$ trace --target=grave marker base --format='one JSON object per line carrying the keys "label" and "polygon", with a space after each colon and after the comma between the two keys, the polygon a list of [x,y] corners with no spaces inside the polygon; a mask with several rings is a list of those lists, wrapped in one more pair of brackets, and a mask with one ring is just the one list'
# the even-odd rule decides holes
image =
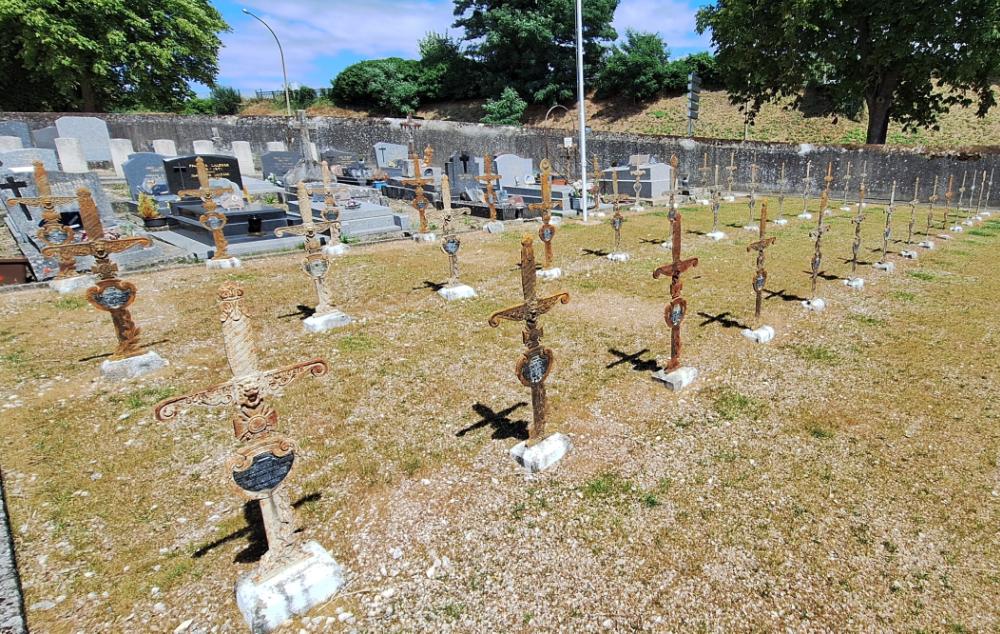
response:
{"label": "grave marker base", "polygon": [[58,279],[54,279],[49,282],[49,288],[61,294],[70,293],[88,288],[96,283],[96,277],[93,275],[79,275],[73,277]]}
{"label": "grave marker base", "polygon": [[672,391],[681,391],[695,381],[698,375],[698,370],[693,367],[688,367],[684,366],[668,372],[662,369],[652,374],[653,380],[661,382]]}
{"label": "grave marker base", "polygon": [[572,448],[572,444],[569,438],[563,434],[557,432],[550,435],[532,446],[527,446],[527,440],[514,446],[510,451],[510,455],[529,473],[533,473],[544,470],[561,460]]}
{"label": "grave marker base", "polygon": [[439,289],[437,292],[441,297],[448,301],[453,301],[463,299],[473,298],[477,296],[476,291],[470,286],[463,284],[458,284],[460,285],[448,286]]}
{"label": "grave marker base", "polygon": [[150,351],[143,354],[118,360],[105,360],[101,365],[101,372],[103,377],[110,380],[122,380],[137,377],[160,369],[168,365],[167,361],[154,351]]}
{"label": "grave marker base", "polygon": [[308,332],[321,332],[348,325],[354,320],[352,318],[341,311],[336,310],[331,312],[320,315],[314,315],[303,320],[303,327]]}

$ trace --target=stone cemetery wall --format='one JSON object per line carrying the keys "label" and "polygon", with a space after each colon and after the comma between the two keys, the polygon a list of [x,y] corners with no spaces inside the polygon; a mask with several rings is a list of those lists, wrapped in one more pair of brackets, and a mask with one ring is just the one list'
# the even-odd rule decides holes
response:
{"label": "stone cemetery wall", "polygon": [[[699,187],[701,176],[697,170],[707,152],[709,165],[720,164],[720,181],[724,187],[730,154],[735,149],[737,162],[736,189],[745,191],[750,172],[749,164],[756,152],[761,192],[777,192],[781,164],[785,161],[790,190],[801,191],[806,162],[812,160],[813,195],[818,195],[828,160],[833,162],[835,201],[844,193],[841,178],[846,163],[852,163],[851,198],[856,197],[862,164],[867,160],[868,197],[887,200],[893,178],[898,180],[897,201],[912,198],[914,177],[921,177],[921,200],[927,200],[935,174],[940,177],[939,195],[943,195],[949,173],[955,175],[955,200],[963,173],[968,169],[970,187],[973,173],[1000,167],[1000,146],[943,151],[928,151],[916,148],[768,143],[602,132],[593,132],[588,138],[588,154],[597,154],[605,166],[613,160],[623,164],[631,154],[652,154],[665,163],[673,152],[679,156],[681,176],[689,176],[691,184]],[[256,157],[266,151],[267,142],[284,141],[290,151],[298,153],[298,132],[288,127],[286,117],[235,117],[105,114],[113,138],[130,139],[136,151],[151,151],[153,139],[175,139],[179,153],[192,153],[194,140],[215,138],[217,151],[229,151],[233,141],[249,141]],[[513,153],[537,160],[547,156],[561,166],[563,137],[575,135],[571,130],[508,127],[424,120],[416,133],[417,146],[433,145],[436,164],[441,165],[455,151],[479,155],[489,151],[496,154]],[[357,154],[375,165],[374,144],[379,142],[406,143],[409,135],[399,127],[400,119],[349,119],[317,117],[311,119],[318,127],[310,133],[321,152],[335,148]],[[60,113],[0,113],[0,119],[25,121],[33,131],[53,124]],[[991,196],[993,203],[1000,202],[1000,169]]]}

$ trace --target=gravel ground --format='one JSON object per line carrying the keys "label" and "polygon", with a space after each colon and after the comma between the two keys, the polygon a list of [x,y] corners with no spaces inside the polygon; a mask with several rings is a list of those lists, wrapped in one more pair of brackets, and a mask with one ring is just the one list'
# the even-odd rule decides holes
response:
{"label": "gravel ground", "polygon": [[[486,326],[489,313],[520,300],[516,259],[520,232],[463,235],[462,276],[481,296],[447,306],[427,286],[447,278],[447,261],[437,245],[402,242],[354,247],[335,264],[334,297],[356,323],[334,333],[304,334],[298,323],[314,297],[295,254],[253,261],[236,273],[190,267],[129,276],[140,288],[134,311],[145,341],[171,362],[167,370],[129,383],[109,386],[99,378],[99,357],[114,346],[110,322],[79,299],[36,290],[0,295],[0,385],[4,386],[0,432],[12,522],[31,629],[46,632],[244,632],[231,586],[262,552],[259,521],[225,485],[222,464],[234,446],[227,413],[192,409],[170,426],[153,422],[150,407],[161,398],[226,380],[214,295],[223,279],[241,280],[267,367],[322,356],[332,365],[330,376],[296,382],[275,402],[284,427],[302,446],[302,463],[289,483],[303,537],[321,542],[349,572],[345,591],[282,632],[705,631],[998,631],[1000,579],[1000,437],[996,393],[1000,385],[994,303],[1000,292],[995,256],[1000,222],[986,223],[885,276],[862,266],[868,285],[860,294],[841,285],[852,229],[846,213],[831,217],[821,293],[830,306],[822,315],[804,312],[797,300],[807,293],[812,222],[776,227],[764,321],[779,332],[773,343],[757,347],[740,338],[737,325],[753,322],[745,204],[722,209],[727,240],[714,244],[698,234],[711,226],[704,208],[685,210],[685,253],[702,261],[683,278],[691,312],[685,324],[685,360],[702,373],[690,390],[675,395],[648,378],[670,343],[662,318],[670,284],[649,274],[670,257],[659,245],[668,223],[662,211],[628,216],[623,238],[633,260],[615,265],[591,252],[611,246],[608,226],[560,226],[555,252],[567,278],[542,284],[542,292],[569,291],[573,300],[544,316],[545,340],[557,355],[549,385],[552,428],[572,437],[574,450],[552,471],[526,478],[507,455],[530,417],[529,395],[512,375],[522,347],[517,325]],[[881,236],[880,211],[869,207],[865,255]]]}

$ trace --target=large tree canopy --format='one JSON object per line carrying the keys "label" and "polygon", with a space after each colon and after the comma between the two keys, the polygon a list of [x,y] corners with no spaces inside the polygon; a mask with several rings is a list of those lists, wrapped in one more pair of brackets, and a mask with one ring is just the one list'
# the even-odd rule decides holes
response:
{"label": "large tree canopy", "polygon": [[[575,89],[575,0],[455,0],[456,28],[464,29],[464,36],[469,45],[469,53],[484,66],[492,94],[498,94],[505,87],[510,86],[534,103],[551,104],[572,99]],[[584,19],[584,55],[585,73],[592,77],[602,56],[605,44],[616,39],[617,35],[611,25],[619,0],[589,0],[583,3]]]}
{"label": "large tree canopy", "polygon": [[751,117],[764,103],[789,96],[799,97],[805,84],[822,85],[835,103],[849,103],[862,97],[868,108],[868,143],[885,143],[890,120],[900,122],[907,128],[935,127],[939,115],[953,105],[972,105],[977,97],[981,117],[996,103],[990,82],[1000,64],[1000,3],[995,0],[720,0],[698,11],[698,30],[711,29],[719,64],[733,103],[748,103]]}
{"label": "large tree canopy", "polygon": [[187,83],[191,81],[212,85],[217,73],[217,57],[221,42],[217,34],[229,28],[208,0],[0,0],[0,62],[5,70],[0,76],[0,108],[11,110],[71,110],[94,111],[134,107],[176,110],[192,92]]}

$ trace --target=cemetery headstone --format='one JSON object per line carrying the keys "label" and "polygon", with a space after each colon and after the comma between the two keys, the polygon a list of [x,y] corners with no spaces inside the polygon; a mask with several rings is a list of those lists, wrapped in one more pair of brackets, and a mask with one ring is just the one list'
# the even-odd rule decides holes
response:
{"label": "cemetery headstone", "polygon": [[198,176],[196,159],[200,158],[208,171],[209,177],[213,179],[225,179],[233,182],[242,191],[244,183],[235,157],[222,155],[207,155],[193,156],[189,155],[172,158],[164,160],[164,169],[169,191],[175,194],[184,189],[195,189],[201,186]]}
{"label": "cemetery headstone", "polygon": [[33,144],[35,147],[40,148],[55,150],[55,139],[60,136],[58,130],[55,126],[48,126],[32,131]]}
{"label": "cemetery headstone", "polygon": [[284,141],[271,141],[266,143],[266,152],[283,152],[288,150]]}
{"label": "cemetery headstone", "polygon": [[495,158],[496,171],[500,176],[500,184],[502,188],[511,187],[527,183],[531,178],[534,172],[533,161],[529,158],[523,158],[514,154],[501,154]]}
{"label": "cemetery headstone", "polygon": [[280,430],[278,414],[270,402],[284,386],[302,377],[321,377],[329,371],[326,362],[317,358],[269,370],[261,369],[254,343],[250,317],[243,307],[243,289],[230,280],[219,288],[221,321],[226,355],[233,376],[231,380],[189,394],[168,398],[154,406],[155,418],[160,421],[171,421],[187,406],[225,407],[234,406],[233,432],[241,446],[226,460],[225,468],[230,486],[246,501],[259,501],[268,547],[254,571],[240,578],[235,588],[237,604],[252,632],[270,632],[296,615],[326,601],[344,585],[343,570],[319,544],[313,541],[302,543],[295,527],[294,510],[285,483],[296,462],[297,444]]}
{"label": "cemetery headstone", "polygon": [[7,170],[13,171],[30,172],[35,161],[41,161],[47,171],[54,172],[59,170],[59,166],[57,154],[54,150],[39,148],[26,148],[18,150],[13,150],[0,153],[0,167]]}
{"label": "cemetery headstone", "polygon": [[23,147],[23,143],[21,138],[17,136],[0,136],[0,152],[5,152],[24,148]]}
{"label": "cemetery headstone", "polygon": [[216,211],[217,207],[214,197],[233,191],[228,187],[211,187],[210,182],[210,174],[203,157],[198,156],[195,162],[199,185],[198,189],[182,190],[176,193],[181,197],[196,197],[201,198],[204,212],[198,220],[211,232],[215,246],[215,252],[211,260],[206,263],[209,268],[235,268],[240,266],[240,261],[236,258],[229,255],[227,251],[228,242],[224,236],[223,230],[227,221],[226,214]]}
{"label": "cemetery headstone", "polygon": [[74,173],[85,173],[89,170],[87,161],[83,146],[79,139],[73,138],[66,138],[60,137],[55,140],[56,144],[56,149],[63,172]]}
{"label": "cemetery headstone", "polygon": [[129,139],[110,139],[109,149],[111,154],[111,161],[116,175],[120,177],[124,177],[124,173],[122,168],[123,164],[134,151],[131,140]]}
{"label": "cemetery headstone", "polygon": [[5,121],[0,121],[0,136],[13,136],[19,138],[21,143],[20,147],[32,147],[32,140],[29,125],[22,121],[7,120]]}
{"label": "cemetery headstone", "polygon": [[110,145],[110,134],[106,122],[96,117],[76,116],[65,116],[56,119],[55,124],[61,138],[71,138],[78,139],[86,162],[106,162],[111,160]]}
{"label": "cemetery headstone", "polygon": [[232,150],[237,160],[241,174],[252,175],[256,173],[254,162],[254,158],[250,143],[246,141],[233,141],[231,144]]}
{"label": "cemetery headstone", "polygon": [[261,162],[262,172],[265,178],[276,182],[280,184],[284,184],[285,175],[289,172],[296,166],[300,159],[298,155],[292,152],[284,151],[269,151],[262,154],[260,158]]}
{"label": "cemetery headstone", "polygon": [[535,258],[532,237],[527,234],[522,238],[520,270],[524,303],[495,312],[487,319],[490,327],[498,327],[502,319],[526,324],[521,336],[526,349],[516,366],[515,373],[520,382],[531,389],[533,418],[528,430],[528,439],[512,448],[511,455],[529,472],[540,471],[557,462],[570,450],[571,444],[567,437],[559,433],[546,436],[545,432],[547,412],[545,382],[552,370],[555,362],[553,350],[541,346],[543,331],[538,322],[539,318],[558,304],[567,304],[571,298],[568,293],[563,292],[544,298],[538,298],[536,292]]}
{"label": "cemetery headstone", "polygon": [[169,158],[178,156],[177,155],[176,143],[170,139],[154,139],[152,143],[153,152]]}
{"label": "cemetery headstone", "polygon": [[161,197],[170,195],[167,183],[164,162],[165,157],[157,153],[148,152],[132,153],[123,164],[122,169],[132,199],[137,200],[139,192],[154,197]]}
{"label": "cemetery headstone", "polygon": [[193,140],[193,153],[197,155],[212,155],[216,154],[216,150],[214,142],[211,140]]}
{"label": "cemetery headstone", "polygon": [[467,152],[454,152],[447,160],[445,164],[445,172],[449,179],[451,185],[455,191],[463,192],[467,189],[478,189],[479,182],[476,178],[481,175],[481,169],[474,156]]}
{"label": "cemetery headstone", "polygon": [[401,168],[403,162],[407,161],[409,156],[408,149],[405,145],[383,142],[374,144],[376,164],[380,169],[397,168]]}

